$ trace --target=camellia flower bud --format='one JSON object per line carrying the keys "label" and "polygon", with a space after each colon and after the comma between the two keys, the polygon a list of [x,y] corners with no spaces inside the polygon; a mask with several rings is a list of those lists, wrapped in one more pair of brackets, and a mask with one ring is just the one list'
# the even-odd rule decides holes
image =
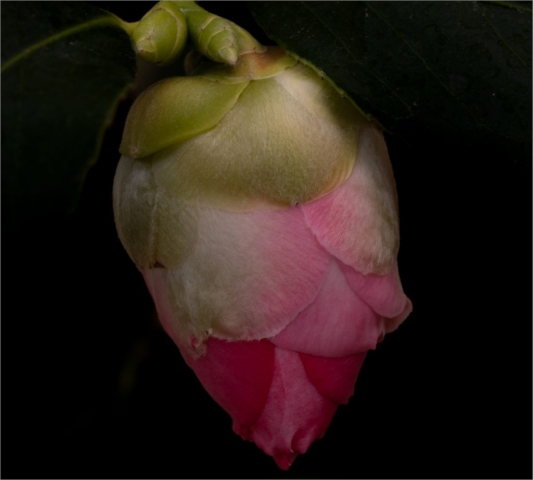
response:
{"label": "camellia flower bud", "polygon": [[137,99],[127,119],[114,186],[114,211],[119,236],[129,254],[143,274],[163,326],[209,393],[232,416],[234,431],[257,444],[284,469],[317,438],[324,434],[338,406],[348,401],[366,353],[406,318],[412,307],[401,286],[397,266],[399,239],[397,200],[394,179],[382,133],[326,80],[276,47],[263,52],[241,55],[235,65],[202,64],[190,77],[167,79],[152,86]]}

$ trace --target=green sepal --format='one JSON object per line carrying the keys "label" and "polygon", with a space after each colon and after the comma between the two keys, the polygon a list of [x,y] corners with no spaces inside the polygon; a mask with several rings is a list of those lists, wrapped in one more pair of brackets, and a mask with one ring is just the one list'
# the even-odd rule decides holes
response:
{"label": "green sepal", "polygon": [[[328,114],[328,107],[335,107],[328,92],[323,91],[324,83],[316,76],[317,89],[310,87],[305,77],[300,84],[301,88],[317,97],[308,102],[293,95],[294,89],[288,90],[285,85],[294,83],[291,79],[282,82],[280,76],[299,76],[290,69],[277,76],[249,83],[233,109],[212,129],[185,142],[163,150],[150,157],[156,185],[187,201],[201,202],[232,211],[247,211],[266,208],[284,208],[309,202],[330,192],[350,176],[356,161],[359,123],[334,118],[339,108]],[[346,109],[356,110],[350,103],[337,95],[338,99],[346,104]]]}
{"label": "green sepal", "polygon": [[235,105],[240,95],[249,82],[234,84],[225,84],[199,77],[174,77],[157,83],[141,94],[132,107],[127,118],[119,153],[134,158],[141,158],[163,149],[169,146],[189,139],[214,127]]}

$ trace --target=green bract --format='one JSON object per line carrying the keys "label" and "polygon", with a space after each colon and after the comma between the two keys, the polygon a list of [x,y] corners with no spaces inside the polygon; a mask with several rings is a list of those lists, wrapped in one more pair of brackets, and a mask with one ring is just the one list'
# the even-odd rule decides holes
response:
{"label": "green bract", "polygon": [[260,203],[282,207],[310,201],[329,192],[350,175],[356,159],[357,129],[368,122],[348,100],[341,97],[331,85],[308,68],[285,55],[277,48],[270,48],[266,53],[243,55],[234,67],[223,65],[202,65],[193,76],[168,79],[154,85],[141,95],[132,108],[126,123],[121,150],[123,155],[149,162],[158,187],[176,195],[189,199],[216,201],[231,209],[247,209]]}
{"label": "green bract", "polygon": [[121,154],[135,158],[141,158],[202,133],[216,126],[221,119],[234,107],[241,93],[246,88],[247,83],[232,85],[223,84],[200,77],[177,77],[162,81],[150,88],[140,96],[130,111],[126,124],[121,147]]}

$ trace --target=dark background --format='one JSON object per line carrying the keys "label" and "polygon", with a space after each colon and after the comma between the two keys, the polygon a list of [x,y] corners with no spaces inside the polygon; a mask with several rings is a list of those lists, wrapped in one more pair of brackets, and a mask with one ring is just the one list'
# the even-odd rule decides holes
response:
{"label": "dark background", "polygon": [[[66,220],[47,219],[17,237],[2,235],[2,478],[226,478],[230,477],[271,478],[531,478],[531,383],[531,263],[531,168],[503,151],[478,145],[462,148],[446,138],[421,137],[417,145],[408,145],[398,138],[387,137],[399,193],[402,243],[399,260],[404,289],[414,303],[414,313],[367,358],[348,406],[340,407],[324,439],[315,442],[306,455],[298,458],[287,474],[279,470],[268,456],[233,433],[229,416],[208,396],[157,323],[152,302],[140,276],[120,244],[113,225],[111,189],[123,123],[132,99],[122,104],[106,136],[99,162],[89,173],[78,210]],[[204,8],[236,21],[266,43],[243,2],[203,2]],[[94,2],[130,21],[138,20],[151,4]]]}

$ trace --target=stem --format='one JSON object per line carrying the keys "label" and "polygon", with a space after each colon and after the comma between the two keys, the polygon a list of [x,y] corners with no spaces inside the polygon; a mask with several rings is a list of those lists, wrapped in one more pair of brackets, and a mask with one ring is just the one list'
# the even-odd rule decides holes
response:
{"label": "stem", "polygon": [[138,24],[140,22],[126,22],[116,15],[110,12],[107,12],[114,20],[117,25],[121,28],[131,37],[133,31]]}

